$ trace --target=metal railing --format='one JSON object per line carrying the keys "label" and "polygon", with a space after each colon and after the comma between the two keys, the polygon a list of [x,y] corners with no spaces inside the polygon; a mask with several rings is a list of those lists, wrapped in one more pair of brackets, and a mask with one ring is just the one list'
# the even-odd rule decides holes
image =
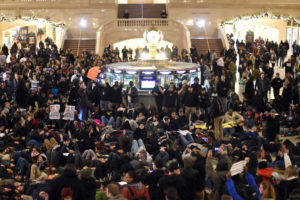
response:
{"label": "metal railing", "polygon": [[168,19],[117,19],[116,22],[118,27],[139,27],[156,26],[154,27],[168,26],[169,24],[169,23]]}

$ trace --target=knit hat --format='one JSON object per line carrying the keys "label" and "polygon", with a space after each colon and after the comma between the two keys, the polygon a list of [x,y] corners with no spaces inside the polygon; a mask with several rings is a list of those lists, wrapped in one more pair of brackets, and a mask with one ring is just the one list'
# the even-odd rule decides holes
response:
{"label": "knit hat", "polygon": [[92,175],[92,169],[90,168],[84,168],[86,169],[82,169],[80,172],[81,176],[86,179],[90,178]]}
{"label": "knit hat", "polygon": [[61,191],[61,198],[65,198],[69,196],[73,197],[73,192],[71,188],[69,187],[64,187]]}

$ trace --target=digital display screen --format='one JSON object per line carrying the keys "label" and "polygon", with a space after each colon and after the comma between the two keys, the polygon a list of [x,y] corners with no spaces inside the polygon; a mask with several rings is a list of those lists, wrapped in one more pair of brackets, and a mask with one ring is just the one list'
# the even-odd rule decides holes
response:
{"label": "digital display screen", "polygon": [[141,80],[141,89],[153,89],[155,86],[156,81],[154,80]]}

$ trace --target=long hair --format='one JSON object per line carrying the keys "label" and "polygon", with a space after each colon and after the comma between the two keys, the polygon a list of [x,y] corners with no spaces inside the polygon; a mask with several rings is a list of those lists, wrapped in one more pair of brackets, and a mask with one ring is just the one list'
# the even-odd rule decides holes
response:
{"label": "long hair", "polygon": [[276,199],[276,193],[274,187],[270,182],[271,181],[264,181],[262,182],[262,186],[264,190],[264,191],[262,195],[262,199],[261,197],[262,200],[267,199]]}

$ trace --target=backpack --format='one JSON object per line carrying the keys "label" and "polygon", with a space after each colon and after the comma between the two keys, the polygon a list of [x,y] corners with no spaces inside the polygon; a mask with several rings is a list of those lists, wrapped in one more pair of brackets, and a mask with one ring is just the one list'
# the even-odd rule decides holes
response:
{"label": "backpack", "polygon": [[127,187],[130,192],[132,199],[133,200],[146,200],[146,198],[145,197],[137,198],[134,193],[131,187],[129,186],[127,186]]}

